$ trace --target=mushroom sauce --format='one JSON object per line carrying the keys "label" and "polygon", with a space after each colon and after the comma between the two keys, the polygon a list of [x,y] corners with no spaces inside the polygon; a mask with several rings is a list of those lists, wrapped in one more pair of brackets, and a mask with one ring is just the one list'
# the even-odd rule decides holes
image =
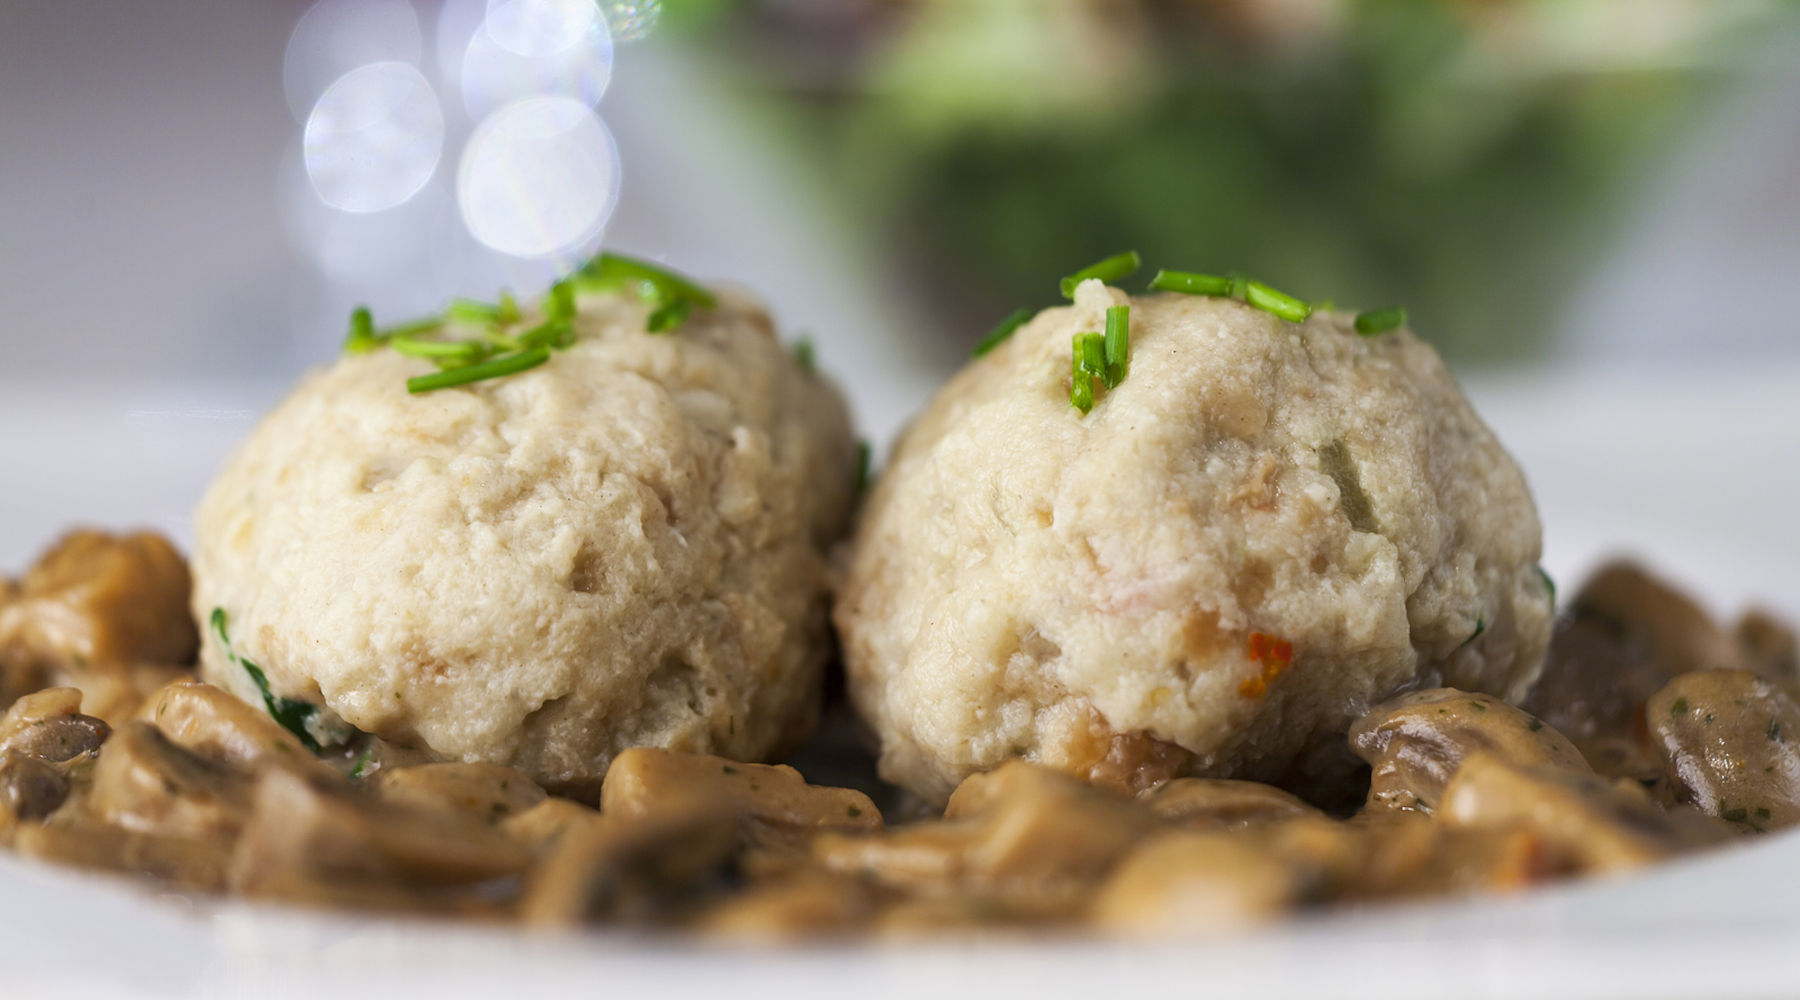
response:
{"label": "mushroom sauce", "polygon": [[161,537],[80,532],[63,540],[19,581],[0,580],[0,840],[29,857],[132,874],[177,889],[310,903],[562,925],[655,926],[753,938],[857,934],[906,935],[960,928],[1092,927],[1129,933],[1244,925],[1301,909],[1360,901],[1519,890],[1557,879],[1622,871],[1800,822],[1800,674],[1793,631],[1756,611],[1725,631],[1690,600],[1630,564],[1605,566],[1565,609],[1544,674],[1522,706],[1447,688],[1410,691],[1366,711],[1347,734],[1348,749],[1363,763],[1333,787],[1290,791],[1249,781],[1158,777],[1156,765],[1095,768],[1085,780],[1020,759],[962,781],[940,816],[877,780],[854,723],[840,705],[796,760],[819,785],[794,769],[646,748],[620,754],[593,802],[553,796],[511,767],[430,760],[423,753],[367,736],[320,756],[267,712],[192,676],[199,635],[187,609],[189,578],[181,556]]}

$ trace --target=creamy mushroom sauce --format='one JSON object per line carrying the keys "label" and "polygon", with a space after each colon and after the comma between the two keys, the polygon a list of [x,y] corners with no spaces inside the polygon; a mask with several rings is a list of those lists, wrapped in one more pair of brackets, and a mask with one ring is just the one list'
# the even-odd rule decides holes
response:
{"label": "creamy mushroom sauce", "polygon": [[1332,815],[1275,786],[1192,777],[1152,783],[1121,773],[1097,784],[1019,760],[964,780],[939,816],[878,782],[842,707],[798,760],[815,777],[860,787],[811,784],[795,769],[645,748],[619,755],[594,802],[555,797],[507,766],[436,761],[369,737],[321,758],[261,710],[192,677],[198,634],[186,610],[189,576],[178,552],[161,537],[80,532],[65,538],[20,580],[0,582],[0,839],[28,857],[134,874],[180,889],[327,905],[472,916],[552,926],[599,924],[685,928],[725,936],[909,935],[965,928],[1089,927],[1139,934],[1244,925],[1306,908],[1356,901],[1518,890],[1562,878],[1620,871],[1800,822],[1800,665],[1793,631],[1758,611],[1724,631],[1690,600],[1629,564],[1608,565],[1569,603],[1541,681],[1522,707],[1450,688],[1408,692],[1364,713],[1346,737],[1369,771],[1321,801],[1363,800],[1351,815]]}

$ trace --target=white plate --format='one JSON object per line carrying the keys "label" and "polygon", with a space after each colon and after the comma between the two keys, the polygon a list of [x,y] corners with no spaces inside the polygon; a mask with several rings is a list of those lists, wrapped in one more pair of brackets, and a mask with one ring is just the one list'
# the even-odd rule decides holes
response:
{"label": "white plate", "polygon": [[[1800,993],[1799,831],[1614,880],[1562,886],[1514,898],[1349,910],[1243,934],[1168,945],[1078,942],[961,941],[926,946],[758,951],[658,942],[613,933],[533,937],[508,930],[153,896],[128,882],[0,858],[0,996],[171,996],[550,996],[575,988],[592,995],[987,996],[1117,993],[1240,996],[1793,996]],[[1800,464],[1800,411],[1789,398],[1800,369],[1607,372],[1471,380],[1471,396],[1529,472],[1546,526],[1546,564],[1567,591],[1598,557],[1616,551],[1640,552],[1723,613],[1755,600],[1790,615],[1800,608]],[[187,539],[187,512],[222,457],[280,390],[270,385],[70,386],[0,385],[0,566],[18,567],[69,523],[148,524]],[[899,413],[864,414],[876,431],[891,432]],[[852,389],[876,373],[847,372]]]}

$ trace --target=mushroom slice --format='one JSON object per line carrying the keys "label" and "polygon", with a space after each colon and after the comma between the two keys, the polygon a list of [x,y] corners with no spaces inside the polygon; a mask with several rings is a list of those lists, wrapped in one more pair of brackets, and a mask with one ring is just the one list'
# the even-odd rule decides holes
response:
{"label": "mushroom slice", "polygon": [[711,935],[749,941],[774,942],[842,935],[855,932],[867,924],[876,912],[880,893],[863,881],[814,870],[754,884],[702,912],[694,922],[698,930]]}
{"label": "mushroom slice", "polygon": [[882,825],[881,815],[867,795],[851,789],[811,785],[792,767],[740,763],[724,758],[637,747],[620,753],[613,761],[603,782],[601,804],[603,813],[624,817],[641,817],[661,808],[664,803],[686,798],[723,803],[763,825],[793,832],[879,829]]}
{"label": "mushroom slice", "polygon": [[138,717],[152,723],[176,744],[201,757],[253,771],[265,766],[275,766],[322,778],[334,774],[330,767],[307,750],[294,735],[270,718],[266,712],[213,685],[187,678],[167,684],[147,698]]}
{"label": "mushroom slice", "polygon": [[1262,783],[1226,779],[1184,778],[1170,781],[1139,796],[1141,802],[1162,818],[1192,827],[1225,830],[1233,830],[1283,819],[1322,815],[1319,811],[1292,794]]}
{"label": "mushroom slice", "polygon": [[191,667],[149,663],[116,664],[106,669],[72,672],[69,682],[82,690],[82,713],[102,719],[115,729],[137,715],[147,699],[169,683],[194,677]]}
{"label": "mushroom slice", "polygon": [[1469,754],[1484,752],[1517,765],[1555,767],[1579,773],[1591,772],[1578,750],[1562,735],[1535,718],[1489,695],[1442,688],[1409,693],[1376,707],[1353,724],[1349,733],[1350,747],[1372,766],[1369,809],[1431,812],[1442,797],[1446,785]]}
{"label": "mushroom slice", "polygon": [[1722,825],[1695,815],[1662,810],[1640,787],[1628,782],[1609,783],[1598,776],[1552,767],[1523,767],[1490,754],[1475,754],[1466,761],[1447,787],[1437,814],[1441,822],[1458,829],[1522,828],[1537,835],[1552,854],[1578,872],[1604,872],[1635,868],[1729,835]]}
{"label": "mushroom slice", "polygon": [[736,882],[736,858],[743,841],[743,814],[731,804],[703,802],[692,798],[670,802],[641,816],[602,815],[597,821],[570,825],[556,841],[548,858],[532,872],[520,903],[520,916],[528,924],[566,926],[594,921],[659,922],[675,918],[711,894]]}
{"label": "mushroom slice", "polygon": [[382,802],[369,795],[280,769],[264,770],[255,787],[253,812],[230,862],[231,885],[243,893],[315,901],[336,899],[364,888],[374,891],[382,903],[404,898],[406,890],[423,894],[465,887],[520,873],[530,860],[527,848],[489,824],[446,813]]}
{"label": "mushroom slice", "polygon": [[827,835],[819,839],[814,854],[827,869],[846,874],[863,874],[884,885],[905,891],[940,895],[969,893],[1001,900],[1007,907],[1053,915],[1082,903],[1091,887],[1148,832],[1162,823],[1154,812],[1123,796],[1096,788],[1058,771],[1014,760],[993,771],[966,778],[951,797],[944,820],[923,823],[876,836]]}
{"label": "mushroom slice", "polygon": [[601,815],[598,811],[569,799],[551,796],[531,807],[502,820],[502,830],[534,851],[540,853],[550,848],[567,832],[576,827],[600,820]]}
{"label": "mushroom slice", "polygon": [[1800,686],[1800,641],[1791,625],[1766,611],[1752,608],[1741,616],[1734,628],[1734,636],[1741,651],[1745,667],[1784,687],[1792,696]]}
{"label": "mushroom slice", "polygon": [[1698,669],[1739,666],[1740,647],[1699,605],[1671,586],[1629,562],[1614,562],[1602,567],[1577,591],[1555,633],[1543,672],[1522,707],[1568,737],[1596,769],[1609,776],[1649,780],[1661,774],[1656,755],[1644,738],[1642,709],[1649,697],[1676,675]]}
{"label": "mushroom slice", "polygon": [[173,743],[151,724],[134,720],[116,733],[103,745],[92,773],[92,782],[82,799],[82,808],[96,818],[133,831],[183,837],[231,840],[241,829],[249,813],[252,779],[241,770],[193,754]]}
{"label": "mushroom slice", "polygon": [[1759,832],[1800,823],[1800,705],[1777,685],[1746,670],[1695,671],[1678,677],[1653,696],[1645,710],[1650,730],[1682,799],[1705,813]]}
{"label": "mushroom slice", "polygon": [[1171,936],[1251,926],[1291,910],[1307,894],[1317,874],[1254,843],[1245,835],[1191,830],[1174,830],[1153,836],[1129,854],[1100,889],[1092,905],[1092,921],[1106,931],[1131,935]]}
{"label": "mushroom slice", "polygon": [[37,757],[27,755],[14,750],[0,752],[0,832],[9,831],[17,821],[44,819],[64,803],[69,793],[69,782],[61,771]]}
{"label": "mushroom slice", "polygon": [[64,762],[99,748],[111,731],[104,721],[79,713],[82,697],[80,690],[65,687],[47,689],[27,695],[15,702],[0,721],[0,753],[11,751],[50,762]]}
{"label": "mushroom slice", "polygon": [[426,809],[448,810],[473,820],[492,823],[523,813],[546,800],[548,794],[522,771],[502,765],[452,762],[381,769],[369,782],[373,790],[383,801]]}
{"label": "mushroom slice", "polygon": [[58,816],[49,823],[20,826],[13,845],[20,853],[30,857],[87,868],[102,869],[158,879],[198,891],[217,891],[225,887],[225,855],[211,839],[141,832],[91,820]]}
{"label": "mushroom slice", "polygon": [[187,566],[177,550],[164,538],[151,532],[117,536],[91,531],[79,531],[69,534],[44,554],[22,581],[17,599],[0,608],[0,661],[33,662],[63,670],[134,661],[180,664],[191,661],[198,649],[198,633],[187,610],[191,585]]}

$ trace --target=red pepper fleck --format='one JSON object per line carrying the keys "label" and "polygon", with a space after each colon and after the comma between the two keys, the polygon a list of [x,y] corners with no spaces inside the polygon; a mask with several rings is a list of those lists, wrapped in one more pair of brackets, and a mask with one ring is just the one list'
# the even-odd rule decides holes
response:
{"label": "red pepper fleck", "polygon": [[1247,648],[1248,659],[1261,665],[1260,673],[1242,682],[1239,687],[1240,696],[1250,698],[1262,697],[1266,692],[1268,685],[1289,668],[1293,657],[1293,646],[1291,642],[1260,632],[1253,632],[1249,637]]}

